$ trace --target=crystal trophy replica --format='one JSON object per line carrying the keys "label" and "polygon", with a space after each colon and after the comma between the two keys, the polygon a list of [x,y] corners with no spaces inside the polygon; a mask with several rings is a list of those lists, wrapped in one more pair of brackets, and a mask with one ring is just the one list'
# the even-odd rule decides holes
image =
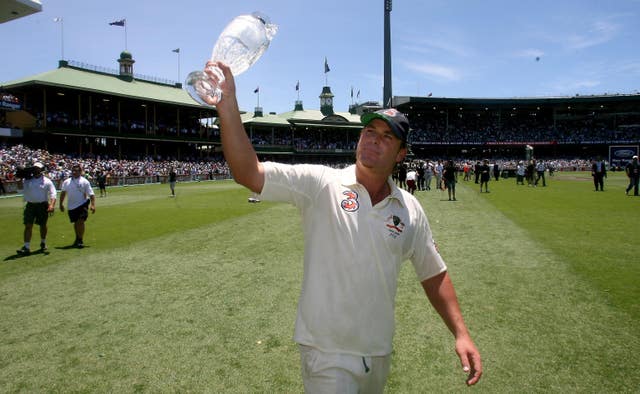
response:
{"label": "crystal trophy replica", "polygon": [[[211,61],[219,61],[229,66],[233,75],[236,76],[247,70],[251,65],[257,61],[266,50],[277,31],[277,26],[270,23],[268,17],[256,12],[249,15],[241,15],[233,19],[225,28],[220,35],[213,49]],[[215,105],[222,99],[222,93],[217,82],[208,77],[203,71],[194,71],[188,75],[185,83],[187,91],[194,100],[203,105]],[[208,67],[215,74],[219,82],[224,80],[221,70],[213,66]]]}

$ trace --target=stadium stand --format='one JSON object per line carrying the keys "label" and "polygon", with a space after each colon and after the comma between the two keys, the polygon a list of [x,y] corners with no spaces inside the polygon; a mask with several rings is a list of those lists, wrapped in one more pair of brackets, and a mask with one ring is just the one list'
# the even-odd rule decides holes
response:
{"label": "stadium stand", "polygon": [[522,159],[525,145],[534,146],[537,157],[576,157],[586,159],[598,156],[608,157],[610,145],[637,145],[640,141],[640,94],[627,95],[578,96],[572,97],[492,99],[472,99],[425,97],[393,97],[396,107],[406,113],[412,121],[413,132],[411,138],[413,152],[419,157],[461,157],[471,159],[508,156]]}
{"label": "stadium stand", "polygon": [[[220,163],[220,138],[215,109],[195,103],[177,83],[133,74],[133,56],[124,50],[118,59],[119,71],[63,60],[55,70],[5,83],[0,89],[0,142],[9,148],[18,145],[79,160],[120,161],[127,168],[145,168],[143,176],[151,176],[146,169],[149,162],[161,167],[166,163]],[[393,105],[408,116],[412,124],[410,160],[432,160],[453,158],[460,163],[488,158],[493,162],[501,162],[507,167],[525,157],[525,146],[534,147],[536,158],[569,162],[576,160],[587,161],[596,156],[609,157],[610,146],[628,146],[637,152],[640,141],[640,94],[618,95],[494,99],[484,98],[393,97]],[[348,112],[334,112],[333,106],[322,98],[333,97],[329,87],[325,85],[322,90],[319,110],[305,110],[301,101],[295,102],[294,110],[283,113],[263,113],[262,108],[241,114],[245,128],[261,159],[339,165],[352,161],[361,127],[359,114],[380,108],[370,102],[353,105]],[[119,177],[138,176],[123,170]],[[583,166],[567,164],[558,168]]]}

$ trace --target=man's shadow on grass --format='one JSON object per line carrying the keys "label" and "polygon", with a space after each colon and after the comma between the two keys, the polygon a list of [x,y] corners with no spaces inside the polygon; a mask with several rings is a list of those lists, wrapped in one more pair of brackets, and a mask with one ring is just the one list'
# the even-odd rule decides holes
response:
{"label": "man's shadow on grass", "polygon": [[49,255],[50,251],[44,251],[39,249],[34,251],[33,251],[28,254],[25,254],[17,253],[13,255],[9,256],[4,259],[4,261],[10,261],[27,257],[35,255]]}
{"label": "man's shadow on grass", "polygon": [[78,245],[72,244],[70,245],[58,247],[55,247],[55,249],[60,250],[79,249],[85,249],[89,247],[90,246],[85,245],[81,247],[76,246]]}
{"label": "man's shadow on grass", "polygon": [[[16,253],[5,258],[4,261],[10,261],[19,259],[35,255],[43,255],[47,256],[51,253],[47,250],[44,251],[39,249],[26,254]],[[86,245],[81,248],[72,244],[70,245],[58,247],[54,248],[58,250],[81,249],[88,248]]]}

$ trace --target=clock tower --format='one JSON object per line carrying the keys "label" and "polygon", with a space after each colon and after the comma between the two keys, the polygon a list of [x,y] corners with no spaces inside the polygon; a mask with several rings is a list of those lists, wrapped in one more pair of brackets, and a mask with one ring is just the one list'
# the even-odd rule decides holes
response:
{"label": "clock tower", "polygon": [[323,115],[328,116],[334,114],[333,105],[333,98],[334,96],[331,91],[329,86],[324,86],[321,93],[319,97],[320,99],[320,110]]}

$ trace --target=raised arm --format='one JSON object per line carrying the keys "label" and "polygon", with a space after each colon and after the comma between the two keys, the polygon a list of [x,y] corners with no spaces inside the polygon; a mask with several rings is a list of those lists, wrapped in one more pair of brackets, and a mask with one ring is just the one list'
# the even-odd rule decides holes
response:
{"label": "raised arm", "polygon": [[205,71],[210,78],[217,80],[215,74],[207,70],[208,66],[217,66],[223,73],[225,80],[219,84],[222,94],[222,99],[216,106],[220,122],[221,138],[224,155],[236,182],[257,193],[261,193],[264,183],[264,173],[262,165],[259,161],[255,151],[246,133],[241,120],[236,95],[234,79],[229,67],[219,62],[214,63],[208,62]]}
{"label": "raised arm", "polygon": [[467,385],[472,385],[478,382],[482,374],[482,366],[480,354],[473,341],[464,322],[459,306],[454,287],[447,272],[446,271],[436,276],[425,280],[423,280],[422,285],[428,298],[447,326],[454,336],[456,341],[456,346],[455,350],[459,357],[464,371],[469,374],[466,381]]}

